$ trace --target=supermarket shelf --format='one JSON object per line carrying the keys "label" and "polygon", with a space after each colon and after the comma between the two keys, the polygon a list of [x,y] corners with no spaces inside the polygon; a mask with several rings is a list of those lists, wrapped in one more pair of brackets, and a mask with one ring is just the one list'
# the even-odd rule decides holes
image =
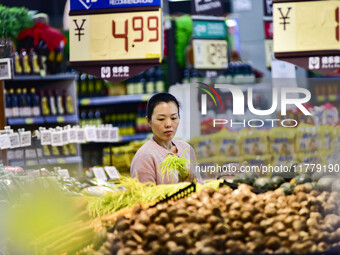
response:
{"label": "supermarket shelf", "polygon": [[76,77],[76,75],[74,74],[68,73],[65,73],[61,74],[56,74],[44,76],[36,75],[26,75],[14,76],[12,80],[15,81],[29,81],[50,80],[62,80],[75,79]]}
{"label": "supermarket shelf", "polygon": [[143,140],[147,138],[150,133],[141,133],[139,134],[132,135],[126,136],[120,136],[120,141],[123,142],[129,142],[137,140]]}
{"label": "supermarket shelf", "polygon": [[[68,164],[77,164],[82,162],[82,158],[79,156],[71,156],[73,157],[68,157],[48,158],[40,158],[39,161],[40,165],[49,165]],[[10,160],[9,163],[10,165],[15,166],[25,166],[24,164],[24,160]],[[38,164],[38,160],[36,159],[27,159],[26,162],[26,166],[37,166]]]}
{"label": "supermarket shelf", "polygon": [[44,124],[49,124],[68,123],[76,123],[80,120],[79,119],[77,115],[73,114],[74,115],[60,115],[52,116],[28,117],[8,118],[6,122],[10,125],[25,125]]}
{"label": "supermarket shelf", "polygon": [[140,94],[138,95],[128,95],[116,96],[102,97],[84,98],[80,99],[78,103],[81,106],[91,106],[104,105],[108,105],[124,103],[145,102],[149,101],[147,100],[153,95],[151,94]]}
{"label": "supermarket shelf", "polygon": [[45,122],[43,117],[20,117],[16,118],[9,118],[7,119],[7,123],[10,125],[21,125],[38,124],[44,124]]}
{"label": "supermarket shelf", "polygon": [[79,119],[77,115],[73,114],[74,115],[65,115],[49,116],[45,116],[45,123],[49,124],[66,123],[75,123],[79,121]]}

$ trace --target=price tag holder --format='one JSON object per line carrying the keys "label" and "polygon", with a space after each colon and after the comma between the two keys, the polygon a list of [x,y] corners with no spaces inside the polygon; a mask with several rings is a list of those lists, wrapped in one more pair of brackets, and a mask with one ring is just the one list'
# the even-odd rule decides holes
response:
{"label": "price tag holder", "polygon": [[7,149],[11,147],[11,145],[10,138],[8,134],[2,134],[4,135],[0,135],[0,148],[3,149]]}
{"label": "price tag holder", "polygon": [[21,147],[31,146],[31,131],[24,131],[26,132],[21,132],[19,133],[20,139],[20,140]]}
{"label": "price tag holder", "polygon": [[63,178],[69,178],[70,176],[69,171],[66,169],[58,169],[57,172],[58,176],[62,177]]}
{"label": "price tag holder", "polygon": [[62,136],[62,132],[60,131],[54,131],[56,132],[52,132],[52,146],[61,146],[63,145]]}
{"label": "price tag holder", "polygon": [[110,128],[104,127],[105,128],[101,128],[100,131],[100,141],[105,142],[109,142],[110,140]]}
{"label": "price tag holder", "polygon": [[11,63],[11,59],[9,58],[3,58],[5,59],[0,59],[0,80],[3,80],[12,79],[12,72],[13,72]]}
{"label": "price tag holder", "polygon": [[9,134],[10,144],[10,148],[13,149],[11,148],[16,148],[20,147],[20,145],[19,134],[17,133],[11,133],[13,134]]}
{"label": "price tag holder", "polygon": [[77,138],[77,130],[75,129],[69,129],[68,132],[68,139],[69,143],[77,143],[78,139]]}
{"label": "price tag holder", "polygon": [[86,141],[91,142],[93,142],[97,140],[97,138],[96,127],[92,126],[93,127],[85,127],[85,131]]}
{"label": "price tag holder", "polygon": [[50,130],[43,130],[39,133],[41,133],[41,145],[50,145],[52,142],[52,134]]}
{"label": "price tag holder", "polygon": [[84,129],[81,128],[77,130],[77,142],[80,143],[86,143],[86,138]]}
{"label": "price tag holder", "polygon": [[62,132],[61,130],[62,136],[62,141],[63,145],[65,145],[69,143],[68,136],[68,131],[67,130],[63,130]]}
{"label": "price tag holder", "polygon": [[120,177],[120,176],[117,169],[115,168],[117,167],[111,166],[105,166],[104,168],[110,179],[119,179]]}
{"label": "price tag holder", "polygon": [[110,128],[109,133],[110,140],[108,141],[113,142],[118,142],[119,138],[118,132],[118,128],[116,127],[112,127],[114,128]]}
{"label": "price tag holder", "polygon": [[228,57],[227,42],[224,40],[213,40],[197,39],[193,40],[194,64],[195,69],[226,69],[228,66]]}
{"label": "price tag holder", "polygon": [[93,167],[92,170],[95,176],[98,180],[99,182],[99,180],[107,182],[106,181],[108,180],[104,170],[102,167]]}

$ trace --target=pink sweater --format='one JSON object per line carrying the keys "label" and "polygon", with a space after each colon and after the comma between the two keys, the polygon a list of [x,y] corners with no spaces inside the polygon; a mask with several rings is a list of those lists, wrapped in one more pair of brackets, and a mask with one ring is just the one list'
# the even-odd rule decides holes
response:
{"label": "pink sweater", "polygon": [[[157,184],[165,184],[178,183],[178,172],[175,170],[173,177],[170,173],[169,180],[166,175],[163,180],[160,172],[158,169],[158,167],[162,161],[170,152],[161,146],[157,144],[153,138],[152,138],[145,143],[136,153],[132,161],[130,169],[131,176],[134,178],[138,175],[139,182],[153,182]],[[198,182],[202,182],[200,174],[196,172],[196,168],[197,162],[194,150],[189,144],[183,141],[177,140],[172,141],[176,146],[178,151],[176,155],[181,156],[186,148],[187,149],[184,154],[184,157],[190,160],[190,173],[191,177],[196,177]],[[172,176],[174,181],[172,183]]]}

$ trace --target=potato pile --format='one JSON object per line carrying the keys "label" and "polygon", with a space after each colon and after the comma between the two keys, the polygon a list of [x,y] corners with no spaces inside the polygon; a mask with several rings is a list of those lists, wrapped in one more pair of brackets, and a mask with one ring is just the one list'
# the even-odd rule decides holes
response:
{"label": "potato pile", "polygon": [[292,195],[286,196],[280,190],[272,191],[257,195],[251,192],[249,186],[242,184],[234,191],[227,187],[216,190],[207,187],[199,193],[195,193],[188,198],[165,204],[161,204],[145,210],[138,206],[135,207],[130,219],[124,218],[119,219],[113,233],[108,233],[107,240],[99,249],[101,254],[115,254],[119,255],[132,254],[192,254],[259,253],[284,253],[307,254],[329,250],[333,246],[340,246],[340,194],[336,192],[320,192],[312,189],[311,185],[300,185],[296,186]]}

